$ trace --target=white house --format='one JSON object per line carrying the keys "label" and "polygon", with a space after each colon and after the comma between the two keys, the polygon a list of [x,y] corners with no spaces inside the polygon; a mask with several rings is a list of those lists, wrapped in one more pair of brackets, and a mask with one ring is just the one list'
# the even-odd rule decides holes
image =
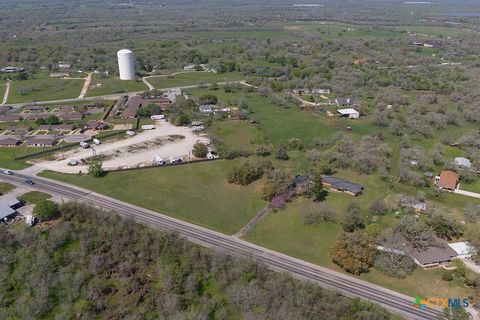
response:
{"label": "white house", "polygon": [[462,259],[468,258],[472,256],[474,252],[474,248],[466,242],[458,242],[454,243],[449,243],[448,246],[454,250],[457,254],[457,258]]}
{"label": "white house", "polygon": [[358,119],[360,115],[358,111],[352,108],[348,108],[346,109],[338,109],[337,112],[338,113],[340,117],[347,117],[351,119]]}

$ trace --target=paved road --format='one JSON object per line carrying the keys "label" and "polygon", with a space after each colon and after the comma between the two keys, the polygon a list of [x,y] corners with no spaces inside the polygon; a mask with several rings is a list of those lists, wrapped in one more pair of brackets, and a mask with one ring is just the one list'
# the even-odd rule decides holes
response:
{"label": "paved road", "polygon": [[15,184],[25,185],[25,179],[33,180],[36,184],[31,188],[43,191],[62,198],[85,202],[133,219],[139,222],[156,228],[178,232],[188,240],[197,244],[230,254],[252,258],[276,271],[287,272],[298,278],[311,281],[327,289],[336,291],[350,297],[358,297],[381,305],[393,313],[409,319],[421,320],[436,320],[440,314],[439,310],[430,308],[420,311],[412,305],[413,298],[398,293],[344,274],[333,271],[247,242],[232,236],[226,235],[195,225],[170,217],[83,189],[66,184],[46,179],[16,173],[11,176],[1,175],[0,179]]}

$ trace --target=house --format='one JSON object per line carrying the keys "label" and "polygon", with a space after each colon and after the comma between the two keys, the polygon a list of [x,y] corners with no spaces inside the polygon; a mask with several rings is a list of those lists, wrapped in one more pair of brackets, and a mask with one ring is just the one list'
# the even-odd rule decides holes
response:
{"label": "house", "polygon": [[344,117],[352,119],[358,119],[360,115],[358,111],[352,108],[349,108],[345,109],[338,109],[337,112],[340,117]]}
{"label": "house", "polygon": [[350,106],[354,103],[353,102],[350,98],[339,98],[335,99],[335,104],[338,106]]}
{"label": "house", "polygon": [[61,120],[70,121],[75,121],[83,119],[84,115],[82,113],[78,112],[68,112],[66,113],[62,113],[58,114],[58,116]]}
{"label": "house", "polygon": [[128,119],[132,119],[136,117],[138,112],[138,111],[142,105],[143,101],[143,98],[137,95],[136,95],[129,97],[129,98],[121,115],[122,118]]}
{"label": "house", "polygon": [[7,138],[5,139],[1,139],[0,142],[0,147],[13,147],[17,146],[21,144],[21,140],[13,138]]}
{"label": "house", "polygon": [[55,107],[56,111],[65,113],[74,112],[76,111],[74,106],[66,105],[63,106]]}
{"label": "house", "polygon": [[310,90],[306,88],[299,88],[297,89],[293,89],[293,93],[298,95],[309,94],[310,92]]}
{"label": "house", "polygon": [[56,145],[58,141],[54,138],[48,138],[36,137],[27,140],[26,145],[30,147],[47,147]]}
{"label": "house", "polygon": [[51,128],[52,131],[72,131],[76,129],[76,126],[72,124],[61,124],[57,125],[52,125]]}
{"label": "house", "polygon": [[27,113],[22,115],[24,118],[25,119],[32,121],[35,121],[39,119],[47,119],[50,115],[51,117],[52,113]]}
{"label": "house", "polygon": [[33,105],[35,106],[27,106],[24,108],[24,112],[37,113],[42,112],[46,112],[50,109],[48,107],[44,106],[39,106]]}
{"label": "house", "polygon": [[327,88],[320,88],[316,89],[313,89],[312,92],[316,94],[329,94],[331,93],[331,89]]}
{"label": "house", "polygon": [[457,252],[449,246],[445,245],[439,246],[431,246],[424,250],[413,250],[411,255],[416,264],[424,268],[434,268],[447,263],[458,256]]}
{"label": "house", "polygon": [[349,181],[337,178],[331,176],[323,175],[322,178],[322,184],[326,187],[330,189],[331,191],[342,192],[350,194],[354,196],[357,196],[363,193],[364,188],[362,185],[350,182]]}
{"label": "house", "polygon": [[93,120],[93,121],[86,122],[88,123],[84,126],[85,131],[86,130],[104,130],[108,129],[108,124],[106,123],[100,122]]}
{"label": "house", "polygon": [[39,131],[50,131],[52,126],[53,125],[40,125],[38,128]]}
{"label": "house", "polygon": [[2,114],[4,115],[0,115],[0,122],[18,122],[22,120],[22,117],[20,115],[14,114]]}
{"label": "house", "polygon": [[458,182],[459,177],[457,173],[450,171],[442,171],[439,177],[436,177],[436,187],[443,190],[449,191],[453,191],[456,189]]}
{"label": "house", "polygon": [[0,221],[6,221],[11,218],[12,218],[17,214],[16,210],[11,208],[11,207],[4,203],[0,203]]}
{"label": "house", "polygon": [[454,160],[454,165],[458,168],[466,169],[470,169],[471,167],[471,161],[468,159],[464,157],[456,157]]}
{"label": "house", "polygon": [[469,243],[465,242],[458,242],[454,243],[449,243],[448,246],[454,250],[457,254],[457,258],[462,259],[470,258],[475,252],[475,250]]}
{"label": "house", "polygon": [[4,115],[6,113],[13,108],[9,106],[0,106],[0,115]]}
{"label": "house", "polygon": [[208,113],[206,114],[214,112],[214,107],[216,106],[209,104],[205,104],[207,105],[200,105],[199,107],[199,111],[203,113]]}
{"label": "house", "polygon": [[29,126],[11,126],[6,128],[6,131],[9,131],[15,133],[19,133],[19,134],[23,133],[27,133],[33,130],[33,128]]}

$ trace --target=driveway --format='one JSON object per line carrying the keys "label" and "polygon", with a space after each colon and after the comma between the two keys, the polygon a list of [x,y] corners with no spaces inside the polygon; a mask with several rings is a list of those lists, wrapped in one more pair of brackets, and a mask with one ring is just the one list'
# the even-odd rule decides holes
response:
{"label": "driveway", "polygon": [[455,190],[454,193],[463,195],[475,198],[479,198],[480,200],[480,193],[470,192],[471,191],[460,190],[459,188]]}

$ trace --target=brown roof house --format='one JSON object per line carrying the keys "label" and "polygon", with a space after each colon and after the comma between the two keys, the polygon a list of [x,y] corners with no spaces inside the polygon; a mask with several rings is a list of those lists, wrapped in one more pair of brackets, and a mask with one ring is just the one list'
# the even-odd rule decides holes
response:
{"label": "brown roof house", "polygon": [[452,171],[442,171],[439,177],[436,177],[436,187],[442,190],[449,191],[453,191],[456,189],[458,182],[459,177],[458,174]]}
{"label": "brown roof house", "polygon": [[27,133],[33,130],[33,128],[29,126],[11,126],[6,128],[6,131],[9,131],[15,133]]}
{"label": "brown roof house", "polygon": [[93,120],[93,121],[86,122],[88,123],[84,126],[85,131],[86,130],[104,130],[108,129],[108,124],[106,123],[100,122]]}
{"label": "brown roof house", "polygon": [[0,142],[0,147],[13,147],[17,146],[21,144],[21,140],[14,138],[7,138],[5,139],[1,139]]}
{"label": "brown roof house", "polygon": [[458,253],[450,247],[446,245],[442,245],[440,246],[431,246],[424,250],[414,250],[412,253],[412,257],[416,263],[420,266],[424,268],[433,268],[449,262],[458,256]]}
{"label": "brown roof house", "polygon": [[20,115],[14,114],[2,114],[4,115],[0,115],[0,122],[18,122],[22,120],[22,117]]}
{"label": "brown roof house", "polygon": [[27,140],[26,144],[30,147],[44,147],[53,146],[57,144],[57,139],[53,138],[47,138],[49,137],[44,138],[40,138],[36,137],[37,138],[32,138]]}

